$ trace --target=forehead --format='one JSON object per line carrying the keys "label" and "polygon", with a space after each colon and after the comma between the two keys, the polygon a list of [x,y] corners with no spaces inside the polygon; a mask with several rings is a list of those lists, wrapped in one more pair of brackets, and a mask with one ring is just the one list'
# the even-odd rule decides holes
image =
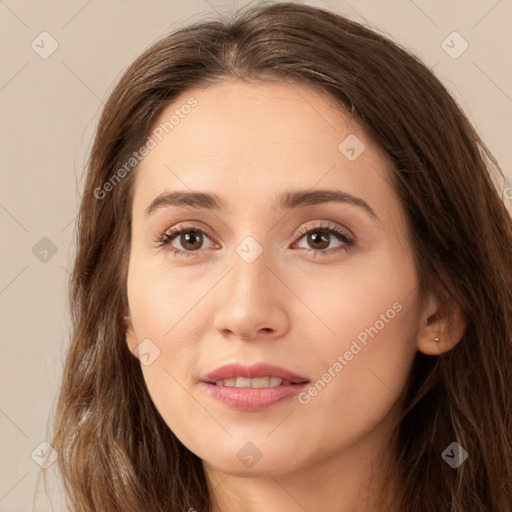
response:
{"label": "forehead", "polygon": [[185,91],[163,110],[151,126],[150,135],[155,142],[154,147],[138,166],[136,174],[134,208],[147,208],[147,203],[166,189],[209,191],[239,206],[261,202],[263,197],[281,195],[282,190],[333,187],[355,194],[370,196],[385,184],[389,189],[386,159],[379,149],[367,136],[358,123],[337,104],[335,99],[323,91],[301,84],[287,83],[246,82],[231,80]]}
{"label": "forehead", "polygon": [[[154,121],[151,130],[160,130],[161,137],[175,150],[185,142],[196,150],[192,156],[198,158],[224,152],[227,156],[244,153],[248,156],[256,156],[263,144],[268,151],[271,146],[276,154],[282,151],[292,143],[296,144],[295,151],[308,151],[319,138],[332,137],[336,140],[339,136],[339,130],[349,129],[360,132],[360,128],[354,120],[346,114],[330,95],[322,91],[303,84],[291,83],[244,82],[237,80],[231,80],[185,91],[166,107]],[[189,104],[196,104],[191,109]]]}

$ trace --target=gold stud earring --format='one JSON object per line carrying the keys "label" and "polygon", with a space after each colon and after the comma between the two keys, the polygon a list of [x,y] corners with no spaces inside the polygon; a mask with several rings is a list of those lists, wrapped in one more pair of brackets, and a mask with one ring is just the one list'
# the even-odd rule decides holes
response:
{"label": "gold stud earring", "polygon": [[435,343],[440,342],[440,338],[439,337],[435,337],[432,341],[437,342]]}

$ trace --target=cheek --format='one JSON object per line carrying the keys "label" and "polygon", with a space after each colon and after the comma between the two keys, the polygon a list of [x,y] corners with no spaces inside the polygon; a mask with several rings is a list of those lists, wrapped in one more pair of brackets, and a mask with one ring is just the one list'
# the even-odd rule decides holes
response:
{"label": "cheek", "polygon": [[[217,436],[224,434],[216,429],[216,423],[211,421],[211,417],[205,413],[206,409],[194,398],[189,385],[186,381],[182,370],[193,365],[193,359],[189,359],[183,352],[174,354],[171,348],[166,346],[162,351],[162,355],[150,366],[142,368],[143,375],[151,400],[168,427],[185,446],[196,454],[199,447],[201,452],[208,453],[211,446],[208,441],[203,447],[202,433],[214,430]],[[172,353],[172,360],[168,355]],[[175,363],[172,367],[173,359]]]}
{"label": "cheek", "polygon": [[[326,346],[340,350],[350,346],[350,342],[359,335],[362,342],[365,337],[374,339],[367,331],[367,328],[375,335],[375,339],[387,339],[391,332],[404,333],[409,323],[412,327],[417,319],[416,314],[417,298],[417,277],[411,258],[388,249],[376,252],[356,255],[345,264],[334,268],[321,267],[311,268],[308,272],[301,273],[300,278],[293,279],[294,291],[304,301],[303,315],[295,319],[313,334],[313,325],[322,336],[322,347]],[[385,345],[384,340],[379,345]]]}
{"label": "cheek", "polygon": [[155,406],[171,430],[186,444],[190,429],[186,418],[194,417],[195,426],[200,429],[202,420],[206,429],[206,419],[198,414],[197,403],[192,399],[187,389],[196,376],[192,372],[198,360],[199,342],[204,339],[203,324],[197,320],[206,317],[205,307],[209,302],[205,294],[216,282],[211,276],[207,282],[194,280],[186,276],[183,272],[172,275],[163,273],[161,268],[152,268],[142,262],[137,267],[137,260],[133,257],[132,262],[133,266],[128,275],[128,300],[138,344],[147,339],[154,343],[156,356],[149,365],[141,365],[142,373],[149,393]]}
{"label": "cheek", "polygon": [[176,340],[180,340],[173,348],[187,348],[190,339],[194,339],[198,328],[197,317],[204,314],[202,302],[208,291],[215,283],[214,277],[210,276],[205,279],[198,280],[194,275],[192,267],[177,269],[173,272],[162,263],[154,264],[136,256],[132,261],[128,277],[128,298],[131,315],[136,320],[137,334],[141,337],[153,337],[166,345]]}
{"label": "cheek", "polygon": [[129,288],[129,304],[138,343],[148,339],[153,343],[158,356],[150,366],[141,368],[148,371],[144,374],[156,391],[161,385],[160,381],[172,381],[172,375],[181,382],[192,378],[190,371],[197,359],[198,341],[203,339],[202,325],[197,319],[205,316],[204,306],[206,302],[200,300],[201,294],[199,288],[205,288],[196,283],[181,283],[177,278],[171,281],[146,273],[143,279],[134,279]]}
{"label": "cheek", "polygon": [[[341,339],[337,347],[330,345],[328,353],[324,349],[320,364],[323,373],[318,373],[317,378],[299,399],[308,418],[310,431],[321,431],[325,437],[322,442],[327,446],[349,446],[368,435],[387,418],[391,421],[398,415],[401,407],[400,397],[406,385],[412,363],[416,350],[414,342],[415,328],[409,319],[409,315],[416,315],[414,307],[404,302],[399,304],[403,307],[389,322],[370,320],[376,316],[368,313],[368,321],[355,335]],[[373,313],[387,311],[377,307]],[[326,416],[331,426],[326,428]]]}
{"label": "cheek", "polygon": [[[315,367],[319,369],[313,384],[299,400],[311,414],[312,422],[318,422],[317,428],[321,428],[323,411],[329,410],[329,417],[345,427],[344,431],[347,436],[361,436],[384,418],[391,410],[405,387],[416,350],[416,342],[419,314],[416,274],[411,259],[390,252],[381,252],[381,258],[364,261],[345,272],[339,272],[330,280],[328,290],[321,286],[308,292],[308,304],[323,312],[322,319],[333,331],[311,356]],[[339,433],[332,432],[334,442]]]}

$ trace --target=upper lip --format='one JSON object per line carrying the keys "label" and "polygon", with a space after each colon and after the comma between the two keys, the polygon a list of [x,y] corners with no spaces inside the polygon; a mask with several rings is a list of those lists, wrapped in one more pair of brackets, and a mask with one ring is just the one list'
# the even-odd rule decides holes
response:
{"label": "upper lip", "polygon": [[227,364],[219,367],[202,378],[202,382],[213,383],[217,381],[239,377],[249,378],[276,377],[295,383],[299,383],[310,382],[306,378],[299,376],[288,370],[271,364],[261,362],[248,366],[237,363]]}

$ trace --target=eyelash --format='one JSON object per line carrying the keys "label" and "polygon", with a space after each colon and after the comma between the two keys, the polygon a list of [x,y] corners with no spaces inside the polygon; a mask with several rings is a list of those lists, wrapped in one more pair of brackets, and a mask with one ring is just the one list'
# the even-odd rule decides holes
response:
{"label": "eyelash", "polygon": [[[167,230],[156,240],[158,247],[162,247],[167,251],[171,252],[176,257],[192,257],[197,255],[202,250],[186,251],[174,248],[170,244],[178,236],[187,233],[193,232],[203,234],[210,238],[207,233],[200,229],[191,226],[177,225]],[[335,225],[326,224],[307,228],[302,228],[297,235],[298,241],[307,234],[320,232],[335,235],[344,245],[334,248],[336,253],[339,250],[349,251],[356,246],[356,240],[346,232]],[[331,254],[332,249],[328,250],[305,249],[308,253],[312,253],[316,257],[317,255],[326,256]]]}

